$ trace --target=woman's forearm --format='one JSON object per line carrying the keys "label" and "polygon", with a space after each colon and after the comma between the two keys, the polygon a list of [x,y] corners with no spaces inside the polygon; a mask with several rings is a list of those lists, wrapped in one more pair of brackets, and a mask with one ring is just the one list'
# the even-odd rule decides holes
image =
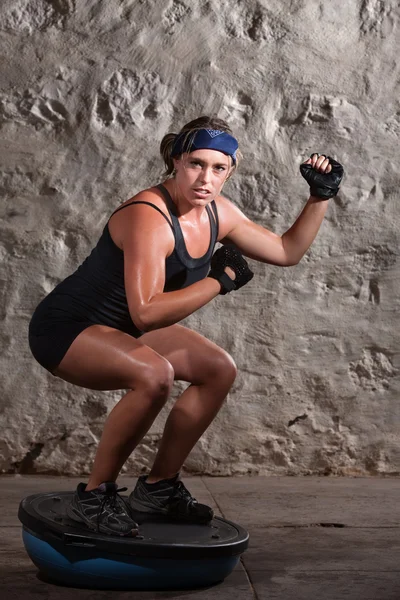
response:
{"label": "woman's forearm", "polygon": [[185,318],[218,296],[221,290],[221,284],[215,278],[207,277],[185,288],[179,290],[157,294],[148,304],[142,316],[143,328],[147,331],[158,329],[169,326],[178,322]]}
{"label": "woman's forearm", "polygon": [[316,236],[328,207],[328,200],[323,200],[310,196],[309,200],[293,225],[281,236],[284,247],[291,264],[297,264],[309,248]]}

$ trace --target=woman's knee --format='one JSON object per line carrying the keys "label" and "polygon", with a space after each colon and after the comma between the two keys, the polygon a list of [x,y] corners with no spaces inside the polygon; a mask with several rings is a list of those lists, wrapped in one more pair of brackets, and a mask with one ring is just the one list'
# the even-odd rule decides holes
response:
{"label": "woman's knee", "polygon": [[150,361],[144,367],[140,369],[140,374],[135,377],[132,383],[132,389],[140,388],[156,399],[168,398],[173,386],[175,373],[173,367],[169,361],[158,356],[154,361]]}
{"label": "woman's knee", "polygon": [[209,377],[221,379],[229,383],[233,383],[236,378],[238,371],[235,361],[229,353],[221,349],[221,351],[217,353],[210,357]]}

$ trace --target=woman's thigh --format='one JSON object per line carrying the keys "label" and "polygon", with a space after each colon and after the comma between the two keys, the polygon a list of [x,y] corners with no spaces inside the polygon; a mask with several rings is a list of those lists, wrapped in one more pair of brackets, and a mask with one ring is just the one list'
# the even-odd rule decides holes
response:
{"label": "woman's thigh", "polygon": [[224,350],[214,343],[198,333],[178,324],[145,333],[137,339],[121,331],[102,325],[93,325],[87,328],[76,337],[58,367],[53,370],[53,374],[75,385],[96,390],[135,389],[140,386],[150,386],[153,382],[156,391],[160,385],[164,387],[171,386],[174,379],[196,384],[201,384],[215,377],[231,380],[235,378],[237,369],[232,357]]}
{"label": "woman's thigh", "polygon": [[204,383],[215,377],[232,380],[236,377],[237,367],[232,357],[220,347],[200,334],[181,325],[175,324],[168,327],[144,333],[140,339],[143,343],[168,360],[174,369],[175,379],[197,384]]}
{"label": "woman's thigh", "polygon": [[83,387],[95,390],[137,389],[141,387],[157,394],[158,390],[170,390],[174,380],[174,372],[170,363],[151,348],[145,345],[143,341],[121,331],[104,325],[92,325],[83,330],[73,341],[60,363],[51,373],[70,383]]}

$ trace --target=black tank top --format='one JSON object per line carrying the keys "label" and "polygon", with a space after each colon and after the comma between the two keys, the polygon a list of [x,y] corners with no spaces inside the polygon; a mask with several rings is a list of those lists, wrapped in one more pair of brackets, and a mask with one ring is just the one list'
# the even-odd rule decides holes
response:
{"label": "black tank top", "polygon": [[[37,323],[36,330],[43,332],[43,326],[46,330],[54,321],[66,323],[70,319],[111,326],[134,335],[141,331],[134,324],[129,313],[124,282],[124,253],[114,242],[110,235],[107,222],[98,243],[77,270],[54,288],[38,306],[35,313],[42,313],[43,319],[37,318],[32,324]],[[184,288],[206,277],[210,267],[210,262],[218,235],[219,222],[215,200],[211,202],[213,213],[207,204],[206,208],[210,222],[210,242],[208,250],[205,255],[199,258],[192,258],[188,253],[178,219],[176,207],[167,189],[161,184],[157,186],[165,199],[171,220],[155,205],[147,202],[135,201],[118,208],[113,214],[133,204],[148,204],[160,212],[168,222],[173,232],[175,239],[174,252],[165,260],[166,276],[164,292],[173,291]]]}

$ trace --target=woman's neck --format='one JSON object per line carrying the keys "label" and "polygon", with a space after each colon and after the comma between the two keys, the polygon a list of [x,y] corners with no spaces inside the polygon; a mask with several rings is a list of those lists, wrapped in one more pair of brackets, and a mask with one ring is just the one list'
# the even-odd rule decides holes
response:
{"label": "woman's neck", "polygon": [[176,183],[175,179],[171,178],[164,181],[162,184],[168,191],[176,207],[178,216],[185,220],[192,222],[199,222],[203,219],[206,212],[206,208],[204,205],[196,207],[186,200]]}

